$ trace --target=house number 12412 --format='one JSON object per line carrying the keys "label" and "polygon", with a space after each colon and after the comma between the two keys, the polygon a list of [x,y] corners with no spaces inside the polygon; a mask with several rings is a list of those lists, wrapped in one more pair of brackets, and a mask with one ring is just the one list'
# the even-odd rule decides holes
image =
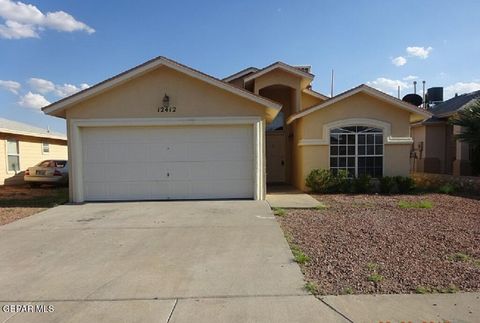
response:
{"label": "house number 12412", "polygon": [[161,112],[176,112],[176,107],[159,107],[158,111]]}

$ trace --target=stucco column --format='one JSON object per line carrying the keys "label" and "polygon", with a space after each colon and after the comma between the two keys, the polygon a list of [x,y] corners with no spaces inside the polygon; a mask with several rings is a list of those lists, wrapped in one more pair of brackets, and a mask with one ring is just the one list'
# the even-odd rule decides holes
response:
{"label": "stucco column", "polygon": [[301,90],[297,89],[293,92],[295,92],[295,96],[294,109],[295,113],[300,111],[301,109]]}
{"label": "stucco column", "polygon": [[[460,141],[461,140],[456,140],[456,157],[453,163],[453,174],[458,176],[463,175],[471,175],[471,168],[469,158],[469,147],[468,143]],[[458,134],[462,132],[462,127],[455,125],[453,128],[454,135]]]}

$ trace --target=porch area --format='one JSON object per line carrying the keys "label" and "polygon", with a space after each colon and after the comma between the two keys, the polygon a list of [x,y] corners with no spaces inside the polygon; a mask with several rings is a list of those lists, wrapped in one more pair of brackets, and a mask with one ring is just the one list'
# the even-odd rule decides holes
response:
{"label": "porch area", "polygon": [[266,199],[272,208],[279,208],[288,209],[292,208],[297,209],[308,209],[317,207],[320,203],[318,201],[308,194],[303,192],[292,186],[287,184],[279,184],[275,185],[268,185]]}

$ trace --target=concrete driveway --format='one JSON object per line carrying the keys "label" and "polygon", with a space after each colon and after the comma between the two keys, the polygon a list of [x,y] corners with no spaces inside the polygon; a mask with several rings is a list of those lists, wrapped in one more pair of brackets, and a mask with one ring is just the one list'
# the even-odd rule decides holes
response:
{"label": "concrete driveway", "polygon": [[[60,206],[10,224],[0,228],[0,304],[3,310],[0,314],[0,322],[142,322],[345,322],[343,317],[302,289],[304,282],[298,266],[292,260],[292,256],[283,234],[265,201],[199,201],[195,202],[158,202],[98,203]],[[12,308],[4,305],[23,305],[53,305],[55,311],[46,313],[12,313]],[[26,306],[22,310],[33,309]]]}

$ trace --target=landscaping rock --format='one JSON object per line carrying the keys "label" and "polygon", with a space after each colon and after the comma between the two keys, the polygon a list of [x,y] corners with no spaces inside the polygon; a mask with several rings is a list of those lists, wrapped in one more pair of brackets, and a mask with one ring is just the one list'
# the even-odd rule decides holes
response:
{"label": "landscaping rock", "polygon": [[[301,267],[307,280],[316,283],[321,294],[368,293],[412,293],[425,290],[436,292],[474,291],[480,290],[480,199],[437,194],[384,196],[378,195],[350,195],[340,194],[314,196],[331,207],[323,210],[287,210],[287,216],[278,219],[282,227],[293,239],[292,243],[298,246],[311,260]],[[432,208],[403,208],[399,206],[400,200],[412,205],[420,205],[420,201],[431,201]]]}

